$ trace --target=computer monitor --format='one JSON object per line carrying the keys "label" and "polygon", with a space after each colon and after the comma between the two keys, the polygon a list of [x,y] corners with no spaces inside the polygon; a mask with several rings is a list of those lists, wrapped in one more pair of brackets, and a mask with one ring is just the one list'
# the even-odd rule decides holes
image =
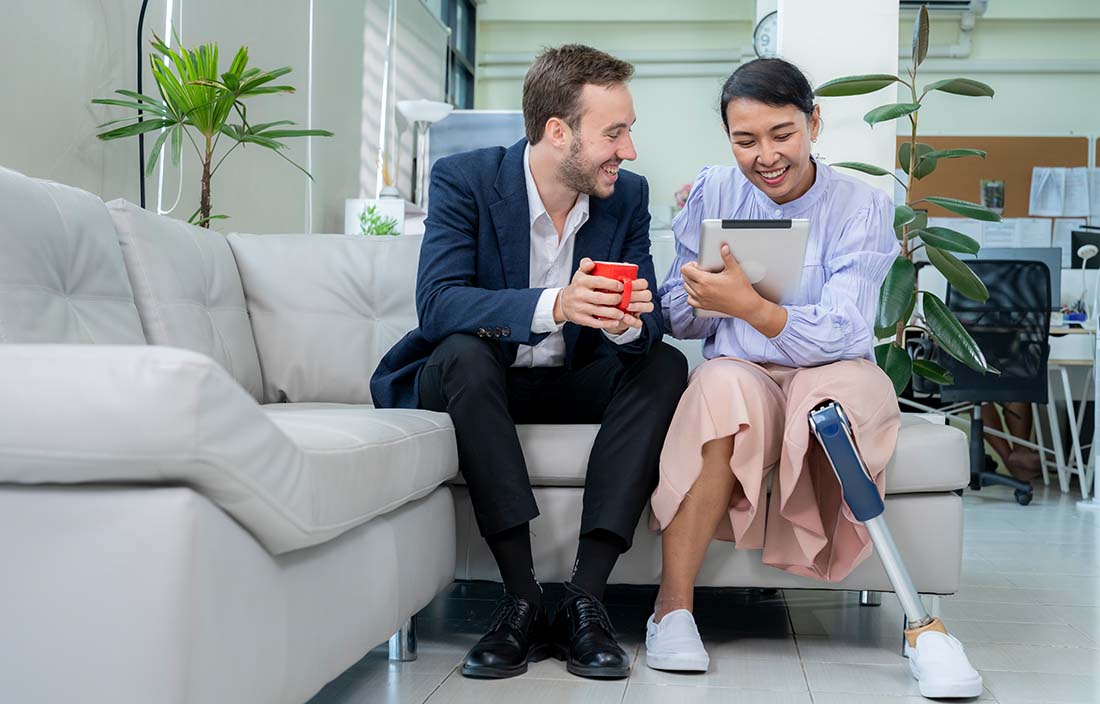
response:
{"label": "computer monitor", "polygon": [[977,258],[982,259],[997,259],[1016,260],[1039,261],[1047,265],[1050,272],[1051,294],[1051,308],[1056,311],[1061,310],[1061,273],[1062,251],[1060,247],[1023,247],[987,248],[983,247],[978,253]]}
{"label": "computer monitor", "polygon": [[438,159],[457,153],[480,148],[498,146],[509,147],[525,135],[522,112],[518,110],[455,110],[445,118],[431,125],[428,135],[428,152],[429,172]]}

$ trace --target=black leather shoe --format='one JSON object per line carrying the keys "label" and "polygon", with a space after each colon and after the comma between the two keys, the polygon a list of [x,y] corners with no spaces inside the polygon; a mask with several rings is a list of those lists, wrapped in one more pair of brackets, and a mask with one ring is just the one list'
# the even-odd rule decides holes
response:
{"label": "black leather shoe", "polygon": [[555,615],[551,628],[558,658],[566,661],[567,670],[571,673],[583,677],[603,679],[619,679],[628,677],[630,672],[630,659],[616,641],[609,615],[601,602],[569,582],[564,584],[568,595]]}
{"label": "black leather shoe", "polygon": [[473,678],[497,679],[517,676],[527,672],[529,661],[538,662],[552,655],[552,647],[548,638],[549,628],[548,619],[543,608],[515,595],[506,594],[499,600],[491,629],[466,655],[462,670],[462,675]]}

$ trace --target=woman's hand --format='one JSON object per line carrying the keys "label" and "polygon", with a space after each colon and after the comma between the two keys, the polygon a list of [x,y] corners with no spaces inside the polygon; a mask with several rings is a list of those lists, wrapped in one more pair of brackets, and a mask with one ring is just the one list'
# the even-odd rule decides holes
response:
{"label": "woman's hand", "polygon": [[727,245],[723,243],[720,251],[725,266],[721,272],[712,273],[701,269],[696,262],[690,262],[680,268],[689,305],[697,309],[710,310],[743,319],[767,337],[777,336],[786,324],[787,313],[784,308],[765,299],[757,293]]}
{"label": "woman's hand", "polygon": [[688,304],[695,308],[713,311],[744,319],[747,313],[765,301],[755,290],[727,245],[723,243],[721,253],[725,266],[722,271],[713,273],[700,268],[696,262],[691,262],[680,268],[688,298]]}

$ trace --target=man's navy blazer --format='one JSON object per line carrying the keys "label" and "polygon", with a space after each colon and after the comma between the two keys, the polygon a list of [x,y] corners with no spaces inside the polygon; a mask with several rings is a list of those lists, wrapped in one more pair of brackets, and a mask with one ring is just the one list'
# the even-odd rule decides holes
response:
{"label": "man's navy blazer", "polygon": [[[408,333],[383,357],[370,381],[371,393],[376,407],[418,407],[418,373],[436,346],[448,336],[459,333],[479,336],[503,346],[509,360],[514,361],[518,344],[536,345],[548,335],[530,331],[537,302],[544,288],[530,288],[530,218],[524,167],[525,139],[507,149],[500,147],[475,150],[440,159],[431,172],[430,204],[420,256],[415,300],[420,327]],[[613,354],[638,355],[646,353],[661,337],[660,307],[650,249],[647,181],[643,177],[621,169],[611,198],[590,198],[589,218],[574,237],[573,272],[582,258],[636,263],[654,295],[654,312],[642,315],[642,336],[627,345],[615,345],[601,330],[565,323],[566,367],[580,367],[600,357]]]}

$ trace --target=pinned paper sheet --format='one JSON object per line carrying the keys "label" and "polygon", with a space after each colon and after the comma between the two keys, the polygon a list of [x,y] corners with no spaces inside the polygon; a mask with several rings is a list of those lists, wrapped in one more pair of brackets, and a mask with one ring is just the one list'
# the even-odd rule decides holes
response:
{"label": "pinned paper sheet", "polygon": [[1029,215],[1049,217],[1077,217],[1100,216],[1100,169],[1080,167],[1071,168],[1051,167],[1034,167],[1031,181],[1029,207]]}
{"label": "pinned paper sheet", "polygon": [[1054,217],[1064,215],[1065,181],[1065,169],[1046,167],[1034,167],[1031,182],[1029,206],[1029,215]]}
{"label": "pinned paper sheet", "polygon": [[986,222],[982,223],[982,245],[984,248],[1007,247],[1013,247],[1017,246],[1016,235],[1016,226],[1012,219],[1007,219],[999,222]]}
{"label": "pinned paper sheet", "polygon": [[1088,169],[1089,197],[1089,215],[1095,218],[1100,218],[1100,168]]}
{"label": "pinned paper sheet", "polygon": [[1050,219],[1034,218],[1011,218],[996,222],[982,222],[982,246],[990,248],[997,247],[1051,247],[1051,223]]}
{"label": "pinned paper sheet", "polygon": [[1083,167],[1066,169],[1064,201],[1064,211],[1062,215],[1069,217],[1087,217],[1091,211],[1090,199],[1089,174],[1090,169]]}

